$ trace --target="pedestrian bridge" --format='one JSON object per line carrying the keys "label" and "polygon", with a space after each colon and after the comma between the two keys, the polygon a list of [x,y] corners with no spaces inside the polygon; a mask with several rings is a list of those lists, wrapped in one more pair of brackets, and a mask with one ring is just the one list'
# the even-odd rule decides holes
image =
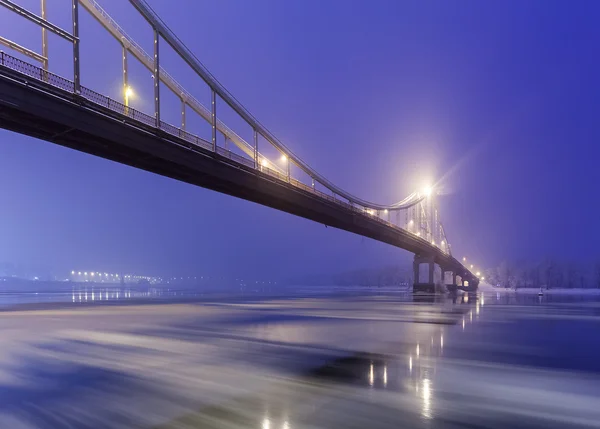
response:
{"label": "pedestrian bridge", "polygon": [[[42,35],[41,53],[26,48],[0,34],[0,44],[9,49],[0,52],[0,127],[67,147],[270,207],[396,246],[415,254],[415,290],[433,291],[435,265],[441,268],[443,283],[476,290],[480,276],[453,256],[436,202],[436,190],[431,188],[415,192],[395,204],[380,204],[360,198],[332,183],[297,156],[244,108],[216,79],[143,0],[129,0],[152,28],[154,36],[154,51],[147,54],[95,0],[72,0],[72,30],[63,29],[46,19],[46,1],[42,0],[39,14],[8,0],[0,0],[0,5],[15,13],[15,19],[29,20],[40,26]],[[92,90],[81,84],[79,19],[82,8],[121,44],[122,58],[123,99],[116,100]],[[211,97],[207,107],[191,94],[161,66],[160,47],[165,41],[210,89]],[[128,105],[132,90],[129,84],[128,57],[133,57],[151,71],[154,89],[154,112],[142,112]],[[63,76],[50,72],[48,50],[48,32],[57,35],[73,44],[73,76]],[[181,123],[172,124],[160,119],[164,110],[161,95],[165,87],[179,98],[181,107]],[[253,130],[250,142],[222,121],[218,114],[221,105],[232,110]],[[189,131],[187,125],[189,113],[198,115],[210,125],[210,136],[200,136]],[[422,280],[419,268],[421,264],[428,264],[428,275]]]}

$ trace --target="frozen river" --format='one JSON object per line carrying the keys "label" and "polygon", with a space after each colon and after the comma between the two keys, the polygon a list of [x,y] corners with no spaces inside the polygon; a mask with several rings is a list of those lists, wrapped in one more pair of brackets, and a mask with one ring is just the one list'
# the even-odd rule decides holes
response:
{"label": "frozen river", "polygon": [[329,428],[533,428],[600,427],[600,304],[591,298],[538,300],[537,296],[519,299],[493,294],[414,302],[412,295],[392,294],[367,295],[351,294],[321,296],[304,294],[289,298],[249,297],[241,298],[177,296],[170,299],[113,299],[98,299],[96,290],[93,303],[67,293],[58,305],[10,306],[0,313],[1,350],[0,355],[0,428],[246,428],[269,429]]}

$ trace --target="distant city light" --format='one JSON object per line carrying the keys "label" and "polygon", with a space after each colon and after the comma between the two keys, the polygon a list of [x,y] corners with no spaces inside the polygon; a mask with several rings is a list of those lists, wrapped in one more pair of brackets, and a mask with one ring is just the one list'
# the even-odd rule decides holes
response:
{"label": "distant city light", "polygon": [[71,275],[74,275],[75,273],[75,271],[71,271]]}
{"label": "distant city light", "polygon": [[84,272],[84,275],[87,276],[89,274],[86,272]]}
{"label": "distant city light", "polygon": [[81,272],[78,272],[78,275],[81,275]]}
{"label": "distant city light", "polygon": [[93,272],[91,272],[91,276],[95,276],[95,273]]}

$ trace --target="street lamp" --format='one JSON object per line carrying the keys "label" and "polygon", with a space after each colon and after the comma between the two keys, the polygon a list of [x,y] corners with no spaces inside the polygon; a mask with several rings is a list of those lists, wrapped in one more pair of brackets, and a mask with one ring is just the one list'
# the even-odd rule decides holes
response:
{"label": "street lamp", "polygon": [[124,95],[125,106],[128,107],[129,105],[129,98],[134,96],[134,93],[131,87],[129,86],[128,86],[125,88]]}
{"label": "street lamp", "polygon": [[433,191],[433,188],[431,186],[427,186],[423,189],[423,193],[426,197],[430,197]]}

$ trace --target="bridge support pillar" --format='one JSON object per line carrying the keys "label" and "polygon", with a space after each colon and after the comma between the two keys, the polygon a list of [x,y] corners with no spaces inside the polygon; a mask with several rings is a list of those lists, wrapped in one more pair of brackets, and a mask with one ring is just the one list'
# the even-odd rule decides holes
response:
{"label": "bridge support pillar", "polygon": [[[415,255],[413,263],[413,271],[414,277],[413,292],[435,293],[434,272],[435,265],[433,257],[423,257],[419,255]],[[424,263],[428,264],[428,279],[420,279],[420,266]]]}
{"label": "bridge support pillar", "polygon": [[446,287],[449,292],[455,292],[457,289],[457,274],[453,271],[449,271],[449,272],[451,275],[451,281],[450,283],[446,283]]}

